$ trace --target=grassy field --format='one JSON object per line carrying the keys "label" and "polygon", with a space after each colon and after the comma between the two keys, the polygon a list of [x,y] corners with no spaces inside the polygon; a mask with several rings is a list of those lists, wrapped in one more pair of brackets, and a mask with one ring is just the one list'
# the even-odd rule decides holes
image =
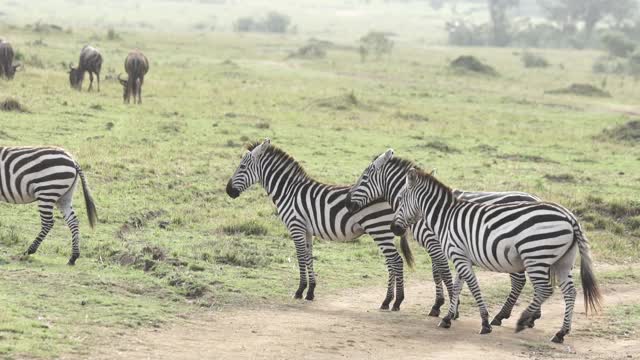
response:
{"label": "grassy field", "polygon": [[[640,84],[612,75],[607,80],[610,99],[544,93],[576,83],[600,85],[604,77],[591,74],[591,64],[600,53],[590,51],[540,50],[553,66],[545,69],[525,69],[520,60],[521,49],[475,49],[399,44],[391,56],[362,64],[356,51],[332,49],[323,60],[286,60],[288,54],[304,44],[305,36],[274,36],[251,34],[128,31],[109,41],[106,30],[34,32],[32,27],[4,26],[1,32],[23,56],[25,67],[12,82],[0,81],[0,99],[16,98],[28,112],[0,112],[2,145],[55,145],[65,147],[80,161],[97,202],[100,221],[95,231],[90,231],[80,195],[76,195],[76,208],[81,220],[81,257],[74,269],[64,265],[71,251],[70,234],[60,218],[37,254],[25,261],[20,256],[38,232],[39,220],[35,206],[0,205],[0,357],[53,357],[70,352],[82,352],[96,344],[98,334],[108,337],[135,327],[161,326],[202,308],[288,300],[299,280],[294,248],[264,191],[256,187],[232,202],[223,189],[243,154],[243,144],[266,137],[298,159],[315,179],[329,183],[346,184],[354,182],[373,156],[393,146],[398,156],[413,159],[426,168],[437,167],[439,179],[456,188],[479,190],[523,190],[569,206],[582,217],[598,263],[628,264],[600,274],[605,283],[637,280],[640,233],[640,146],[613,139],[607,132],[639,115]],[[369,237],[350,243],[316,242],[317,296],[353,286],[379,285],[382,300],[386,275],[384,261]],[[81,47],[88,41],[100,48],[104,56],[102,92],[75,92],[69,87],[65,64],[76,61]],[[122,88],[114,77],[121,71],[126,53],[137,46],[151,60],[141,106],[122,105]],[[496,68],[496,77],[451,71],[447,63],[462,54],[472,54]],[[408,274],[408,282],[429,276],[428,257],[414,245],[418,258],[417,271]],[[490,299],[501,298],[502,285],[487,289]],[[637,307],[629,307],[624,313],[638,315]]]}

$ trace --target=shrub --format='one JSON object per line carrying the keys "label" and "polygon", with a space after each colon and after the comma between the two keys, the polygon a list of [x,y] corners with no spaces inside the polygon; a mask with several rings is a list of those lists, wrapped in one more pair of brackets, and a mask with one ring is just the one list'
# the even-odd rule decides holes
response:
{"label": "shrub", "polygon": [[549,65],[548,61],[543,57],[539,55],[537,55],[526,51],[522,53],[521,59],[523,63],[526,68],[535,68],[533,67],[541,68],[548,67]]}
{"label": "shrub", "polygon": [[611,56],[626,57],[630,55],[636,49],[636,44],[632,41],[627,38],[623,33],[617,32],[608,32],[600,38],[603,44]]}
{"label": "shrub", "polygon": [[394,43],[389,37],[388,33],[372,31],[360,38],[360,54],[364,62],[368,54],[374,54],[378,58],[385,54],[391,54],[394,44]]}
{"label": "shrub", "polygon": [[460,56],[451,62],[450,65],[454,69],[467,71],[489,75],[495,76],[498,73],[492,67],[483,63],[479,60],[473,56]]}
{"label": "shrub", "polygon": [[233,27],[235,32],[256,32],[279,33],[286,33],[289,28],[291,21],[290,17],[285,14],[273,11],[268,13],[265,19],[257,20],[251,17],[242,17],[237,19],[234,23]]}
{"label": "shrub", "polygon": [[108,32],[107,33],[107,39],[110,40],[121,40],[121,36],[112,28],[109,28]]}
{"label": "shrub", "polygon": [[262,31],[273,33],[286,33],[291,21],[290,17],[284,14],[276,12],[269,12],[266,19],[262,23],[264,28]]}
{"label": "shrub", "polygon": [[255,22],[253,18],[249,17],[241,17],[236,20],[233,25],[234,31],[239,32],[248,32],[255,31]]}
{"label": "shrub", "polygon": [[448,44],[456,46],[486,46],[489,42],[489,28],[488,24],[484,24],[478,25],[467,22],[463,20],[455,20],[446,23],[445,28],[448,34]]}
{"label": "shrub", "polygon": [[627,71],[627,65],[619,59],[608,56],[602,56],[597,58],[592,66],[592,70],[594,73],[615,74],[621,74]]}

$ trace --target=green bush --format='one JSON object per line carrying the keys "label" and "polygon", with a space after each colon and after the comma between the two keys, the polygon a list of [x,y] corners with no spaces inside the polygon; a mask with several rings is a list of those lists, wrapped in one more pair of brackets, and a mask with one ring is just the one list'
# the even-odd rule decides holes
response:
{"label": "green bush", "polygon": [[626,57],[633,53],[636,47],[636,43],[628,39],[623,33],[617,32],[608,32],[600,38],[603,44],[611,56]]}
{"label": "green bush", "polygon": [[526,68],[541,68],[548,67],[549,65],[548,61],[543,57],[539,55],[537,55],[526,51],[522,53],[521,59],[523,63]]}

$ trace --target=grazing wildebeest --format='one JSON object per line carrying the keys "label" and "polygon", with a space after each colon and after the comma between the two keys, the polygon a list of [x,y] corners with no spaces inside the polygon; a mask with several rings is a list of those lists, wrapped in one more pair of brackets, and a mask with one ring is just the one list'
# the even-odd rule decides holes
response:
{"label": "grazing wildebeest", "polygon": [[89,72],[90,76],[90,84],[88,90],[91,91],[93,83],[93,74],[96,73],[98,91],[100,91],[100,73],[103,59],[99,51],[95,48],[86,44],[82,49],[80,54],[78,66],[75,68],[69,65],[69,79],[71,87],[77,90],[81,90],[85,72]]}
{"label": "grazing wildebeest", "polygon": [[129,77],[125,80],[121,78],[121,74],[118,75],[118,79],[123,86],[123,99],[125,103],[130,103],[130,97],[134,96],[134,104],[136,100],[137,95],[137,103],[141,105],[141,88],[143,84],[145,74],[148,72],[149,66],[148,60],[144,54],[138,50],[131,51],[125,60],[125,69]]}
{"label": "grazing wildebeest", "polygon": [[0,77],[3,77],[7,79],[13,79],[17,68],[20,67],[20,64],[13,64],[14,52],[11,44],[3,40],[0,40]]}

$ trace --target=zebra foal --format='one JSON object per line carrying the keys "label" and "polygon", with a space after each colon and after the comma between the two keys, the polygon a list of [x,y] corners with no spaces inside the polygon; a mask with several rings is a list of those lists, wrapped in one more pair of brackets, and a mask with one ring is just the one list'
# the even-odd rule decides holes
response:
{"label": "zebra foal", "polygon": [[54,205],[59,208],[72,234],[72,254],[68,261],[68,265],[74,265],[80,254],[79,247],[80,238],[79,229],[79,222],[72,207],[72,198],[79,178],[82,186],[90,226],[94,227],[97,220],[97,213],[94,201],[89,190],[85,176],[78,163],[63,149],[51,147],[0,147],[0,201],[16,204],[25,204],[37,201],[41,222],[41,229],[36,238],[25,253],[25,255],[34,254],[53,226],[54,222],[53,211]]}
{"label": "zebra foal", "polygon": [[[404,298],[403,273],[403,262],[394,245],[394,236],[389,228],[394,214],[389,205],[383,201],[375,202],[355,213],[349,213],[344,201],[350,187],[329,185],[313,180],[304,170],[297,161],[280,149],[273,146],[268,139],[261,143],[255,143],[249,146],[237,169],[227,184],[226,191],[231,198],[236,198],[254,183],[259,182],[275,204],[280,218],[287,228],[295,244],[300,276],[299,286],[295,293],[295,298],[301,298],[308,285],[306,300],[313,300],[316,283],[312,254],[313,236],[335,241],[351,241],[366,233],[372,237],[384,255],[389,275],[387,294],[380,309],[388,309],[394,295],[395,284],[395,301],[391,310],[398,310]],[[411,263],[411,250],[407,248],[407,262]]]}
{"label": "zebra foal", "polygon": [[526,271],[534,287],[534,298],[518,320],[516,332],[523,330],[540,310],[542,304],[553,292],[552,284],[556,278],[564,296],[565,309],[562,327],[551,340],[560,344],[570,331],[576,292],[571,273],[578,250],[581,256],[581,280],[584,292],[585,310],[597,310],[602,299],[593,272],[589,245],[575,216],[560,205],[542,202],[532,203],[484,204],[464,201],[456,198],[451,190],[432,176],[415,169],[407,171],[405,187],[399,195],[401,199],[391,227],[395,234],[401,234],[411,225],[423,218],[439,240],[446,254],[453,263],[457,273],[453,297],[448,313],[440,322],[441,327],[449,328],[459,299],[462,279],[467,283],[478,305],[482,321],[481,335],[491,332],[487,308],[471,265],[477,265],[491,271],[513,273]]}
{"label": "zebra foal", "polygon": [[[352,211],[356,211],[370,203],[382,198],[390,204],[393,209],[397,210],[400,200],[399,194],[405,183],[406,175],[409,169],[416,166],[413,162],[394,156],[393,150],[389,150],[375,158],[373,162],[366,168],[347,196],[347,207]],[[414,239],[427,250],[432,260],[432,269],[433,277],[436,287],[436,298],[428,316],[440,316],[440,307],[445,303],[442,284],[443,281],[447,288],[450,300],[453,292],[453,284],[448,262],[435,235],[429,228],[424,220],[420,219],[411,228]],[[453,190],[454,196],[459,199],[480,203],[495,204],[514,202],[536,202],[541,200],[530,194],[519,192],[474,192],[459,190]],[[526,278],[524,272],[510,273],[511,283],[511,291],[502,308],[490,323],[494,325],[501,325],[503,319],[508,319],[517,300],[526,282]],[[535,319],[539,318],[541,314],[537,314],[527,326],[533,327]]]}

